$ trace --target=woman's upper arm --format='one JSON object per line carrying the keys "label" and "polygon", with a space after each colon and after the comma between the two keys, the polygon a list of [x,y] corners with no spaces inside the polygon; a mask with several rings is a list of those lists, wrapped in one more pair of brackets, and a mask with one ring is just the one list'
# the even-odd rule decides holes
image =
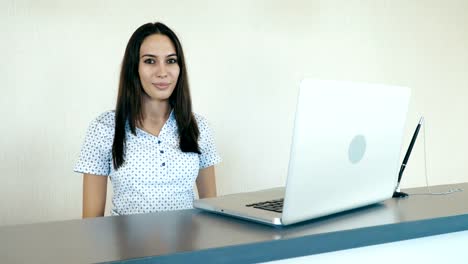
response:
{"label": "woman's upper arm", "polygon": [[221,162],[221,158],[218,153],[216,146],[213,132],[208,123],[206,119],[201,116],[197,115],[197,120],[199,127],[200,133],[199,142],[199,146],[201,153],[199,156],[199,168],[202,169],[215,165]]}
{"label": "woman's upper arm", "polygon": [[106,202],[107,188],[107,183],[108,177],[99,175],[89,174],[84,173],[83,176],[83,203],[82,216],[83,218],[92,217],[104,216],[105,206]]}
{"label": "woman's upper arm", "polygon": [[74,167],[74,171],[83,174],[83,206],[82,213],[83,217],[92,217],[104,215],[107,190],[107,183],[108,177],[102,175],[109,175],[112,161],[112,140],[114,132],[113,126],[114,112],[106,112],[91,122],[86,133],[85,139],[77,162]]}
{"label": "woman's upper arm", "polygon": [[216,183],[214,166],[209,166],[209,167],[202,169],[199,170],[199,173],[197,178],[196,181],[199,197],[200,198],[216,197],[217,194],[216,189]]}

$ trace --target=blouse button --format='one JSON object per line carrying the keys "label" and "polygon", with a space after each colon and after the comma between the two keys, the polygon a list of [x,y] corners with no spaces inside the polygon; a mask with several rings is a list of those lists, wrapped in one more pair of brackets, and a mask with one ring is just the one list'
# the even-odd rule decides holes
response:
{"label": "blouse button", "polygon": [[165,166],[165,162],[164,161],[161,165],[161,166]]}
{"label": "blouse button", "polygon": [[163,154],[165,152],[162,150],[160,150],[160,153]]}

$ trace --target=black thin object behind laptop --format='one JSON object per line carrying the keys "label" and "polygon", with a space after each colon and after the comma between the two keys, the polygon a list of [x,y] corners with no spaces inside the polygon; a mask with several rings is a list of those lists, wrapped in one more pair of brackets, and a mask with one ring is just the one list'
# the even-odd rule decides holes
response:
{"label": "black thin object behind laptop", "polygon": [[408,194],[403,192],[399,192],[398,190],[402,177],[405,168],[412,151],[414,145],[418,135],[420,128],[424,122],[424,118],[422,117],[421,117],[413,135],[408,149],[403,160],[401,167],[399,172],[397,185],[394,192],[393,197],[394,198],[403,198],[408,196]]}

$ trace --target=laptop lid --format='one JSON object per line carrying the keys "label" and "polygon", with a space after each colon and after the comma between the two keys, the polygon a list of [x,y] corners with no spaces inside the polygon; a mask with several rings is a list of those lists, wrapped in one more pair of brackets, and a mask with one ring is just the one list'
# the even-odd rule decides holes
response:
{"label": "laptop lid", "polygon": [[301,81],[298,97],[283,211],[281,222],[286,225],[375,203],[391,198],[397,181],[399,160],[402,141],[410,94],[409,88],[395,86],[337,81],[306,80]]}
{"label": "laptop lid", "polygon": [[[396,186],[398,171],[398,163],[410,93],[409,89],[395,86],[337,81],[321,81],[305,79],[301,82],[297,102],[286,187],[246,193],[231,194],[218,197],[201,199],[194,201],[194,207],[209,211],[242,218],[272,225],[287,225],[379,202],[391,197]],[[284,196],[284,204],[282,214],[245,205],[280,198]]]}

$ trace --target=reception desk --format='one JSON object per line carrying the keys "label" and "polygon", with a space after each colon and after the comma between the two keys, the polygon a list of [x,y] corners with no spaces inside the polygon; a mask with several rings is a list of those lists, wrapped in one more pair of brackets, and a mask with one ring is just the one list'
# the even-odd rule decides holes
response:
{"label": "reception desk", "polygon": [[0,227],[0,263],[85,263],[108,262],[140,263],[250,263],[272,261],[406,240],[468,230],[468,182],[459,184],[434,186],[430,188],[432,192],[445,192],[456,188],[465,189],[445,195],[419,195],[427,192],[427,188],[416,188],[404,190],[413,195],[403,199],[391,199],[379,204],[309,221],[291,226],[279,228],[200,211],[195,209],[139,215],[109,217],[25,225]]}

